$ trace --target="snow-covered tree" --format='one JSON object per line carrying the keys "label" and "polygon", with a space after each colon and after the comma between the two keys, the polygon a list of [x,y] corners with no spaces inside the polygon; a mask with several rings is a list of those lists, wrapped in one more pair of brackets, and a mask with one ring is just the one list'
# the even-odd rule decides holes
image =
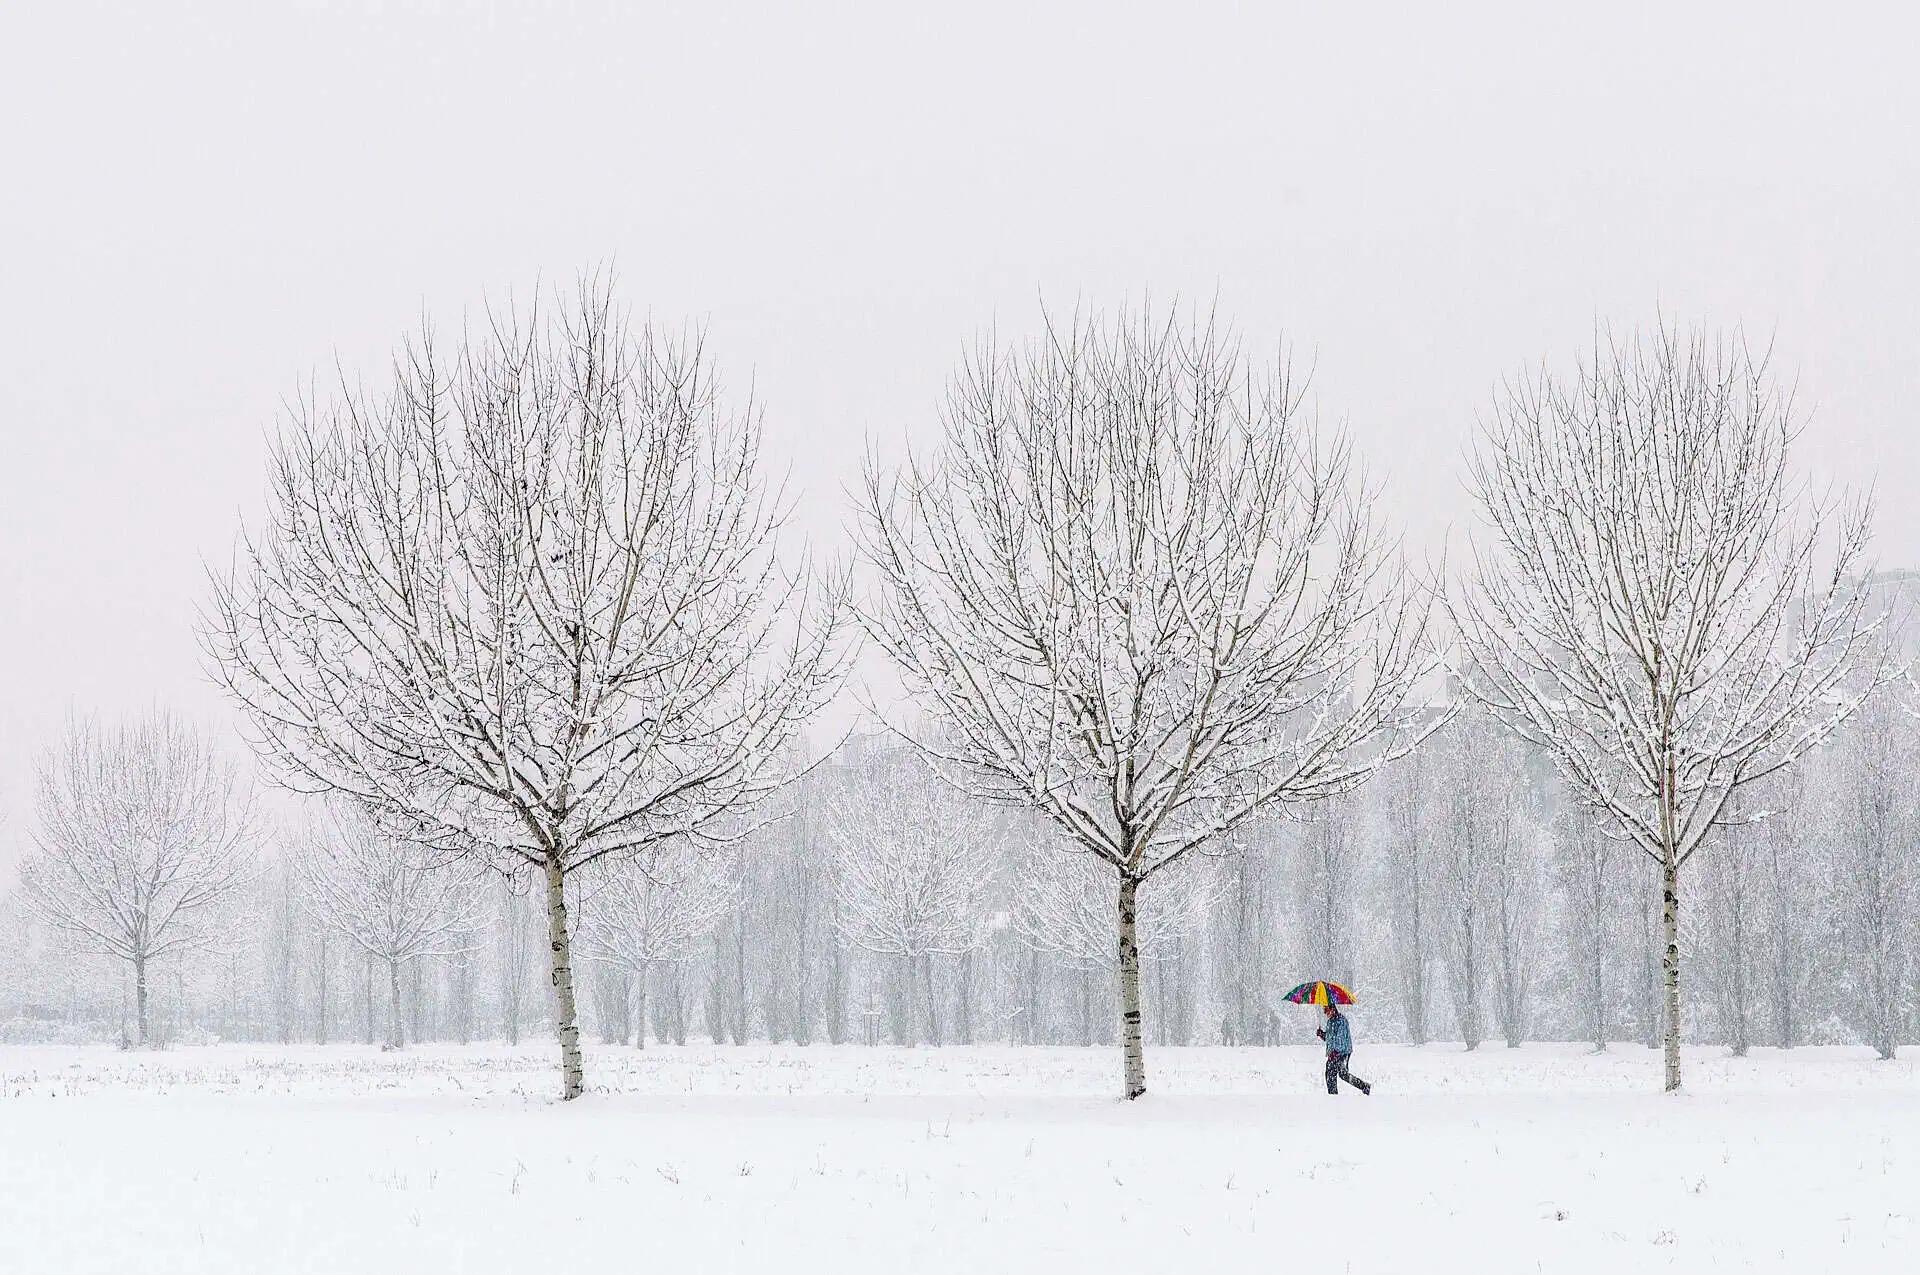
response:
{"label": "snow-covered tree", "polygon": [[637,1022],[634,1044],[644,1049],[648,1017],[648,983],[655,964],[686,962],[739,903],[741,877],[737,851],[730,846],[711,849],[685,843],[659,849],[643,861],[612,861],[584,878],[585,903],[581,906],[580,939],[583,957],[621,969],[632,977]]}
{"label": "snow-covered tree", "polygon": [[1514,805],[1503,766],[1514,761],[1512,748],[1503,748],[1481,713],[1470,713],[1456,719],[1434,738],[1435,826],[1436,930],[1457,1032],[1468,1050],[1475,1050],[1485,1036],[1485,987],[1495,951],[1489,885],[1492,860],[1501,844],[1513,835]]}
{"label": "snow-covered tree", "polygon": [[1220,953],[1218,965],[1225,980],[1224,997],[1226,1014],[1219,1029],[1223,1044],[1255,1044],[1264,1039],[1271,1020],[1270,989],[1283,962],[1279,953],[1285,925],[1276,914],[1284,906],[1287,896],[1276,884],[1279,838],[1262,834],[1268,830],[1256,823],[1231,834],[1224,846],[1219,877],[1220,892],[1216,912],[1220,922]]}
{"label": "snow-covered tree", "polygon": [[1754,958],[1759,938],[1760,901],[1765,882],[1764,846],[1766,835],[1762,813],[1746,811],[1747,797],[1737,791],[1727,804],[1727,826],[1719,829],[1702,850],[1702,948],[1721,1038],[1735,1057],[1746,1056],[1751,1045],[1756,982]]}
{"label": "snow-covered tree", "polygon": [[250,796],[234,770],[203,735],[170,714],[155,713],[109,728],[89,718],[70,718],[59,743],[38,759],[30,853],[21,871],[27,900],[41,918],[82,947],[126,963],[134,979],[137,1042],[149,1043],[149,971],[155,962],[210,948],[224,935],[221,905],[252,871],[256,833]]}
{"label": "snow-covered tree", "polygon": [[386,1049],[400,1049],[405,1042],[401,981],[402,969],[421,958],[454,956],[470,950],[477,932],[491,920],[490,902],[481,870],[473,863],[385,832],[363,812],[336,801],[296,845],[294,860],[306,905],[318,921],[343,936],[385,968],[390,993]]}
{"label": "snow-covered tree", "polygon": [[332,404],[299,401],[271,451],[269,515],[231,573],[218,577],[204,637],[225,687],[246,712],[260,750],[290,787],[349,796],[415,839],[537,877],[544,887],[564,1097],[583,1086],[565,879],[600,859],[638,856],[667,840],[736,837],[739,813],[784,780],[782,746],[839,680],[838,592],[814,606],[805,577],[784,575],[773,544],[784,510],[765,498],[756,476],[760,433],[757,410],[726,407],[701,340],[631,327],[606,288],[590,280],[544,309],[497,311],[449,356],[429,331],[403,348],[382,394],[344,384]]}
{"label": "snow-covered tree", "polygon": [[1803,1019],[1801,1002],[1808,980],[1809,931],[1813,909],[1812,853],[1813,826],[1807,810],[1809,796],[1804,767],[1797,767],[1760,786],[1755,804],[1770,812],[1762,828],[1762,890],[1767,900],[1766,985],[1775,1045],[1788,1049],[1799,1043]]}
{"label": "snow-covered tree", "polygon": [[1623,844],[1613,838],[1588,806],[1571,801],[1554,818],[1550,828],[1561,903],[1558,913],[1566,949],[1571,959],[1569,984],[1572,1000],[1579,1004],[1596,1052],[1607,1050],[1612,999],[1622,988],[1607,977],[1622,941],[1617,902],[1622,886],[1622,875],[1634,866],[1623,862]]}
{"label": "snow-covered tree", "polygon": [[1835,751],[1845,759],[1845,778],[1835,795],[1838,817],[1830,821],[1832,912],[1841,949],[1833,966],[1841,973],[1840,986],[1824,981],[1842,1014],[1883,1059],[1892,1059],[1908,1022],[1916,990],[1916,926],[1920,926],[1920,805],[1914,797],[1917,750],[1912,722],[1884,695],[1877,698],[1835,744]]}
{"label": "snow-covered tree", "polygon": [[1293,825],[1290,885],[1297,909],[1296,950],[1303,970],[1313,977],[1328,978],[1347,984],[1354,981],[1357,955],[1355,928],[1361,847],[1354,803],[1329,800],[1313,809],[1304,820]]}
{"label": "snow-covered tree", "polygon": [[837,890],[836,926],[842,940],[863,951],[897,960],[919,991],[930,1041],[943,1043],[932,958],[970,954],[984,942],[987,903],[1001,852],[995,810],[944,785],[914,756],[889,758],[884,750],[870,748],[851,758],[826,799],[827,829]]}
{"label": "snow-covered tree", "polygon": [[501,880],[497,904],[499,920],[494,939],[498,976],[498,995],[502,1024],[509,1044],[518,1044],[537,964],[538,951],[537,934],[541,926],[525,888],[526,882],[509,877]]}
{"label": "snow-covered tree", "polygon": [[1534,988],[1538,970],[1538,950],[1546,896],[1541,829],[1522,793],[1513,793],[1513,804],[1507,808],[1505,834],[1492,838],[1486,865],[1486,881],[1495,1012],[1502,1036],[1509,1048],[1521,1045],[1531,1030]]}
{"label": "snow-covered tree", "polygon": [[1471,483],[1489,532],[1453,608],[1469,674],[1465,684],[1512,730],[1546,751],[1564,778],[1650,860],[1661,880],[1665,1087],[1679,1088],[1681,1003],[1680,872],[1726,814],[1730,794],[1793,763],[1851,714],[1881,675],[1880,646],[1862,575],[1871,522],[1866,506],[1804,500],[1789,472],[1788,451],[1796,431],[1790,400],[1771,380],[1765,361],[1741,345],[1662,329],[1619,344],[1604,339],[1571,382],[1544,373],[1512,382],[1499,394],[1470,463]]}
{"label": "snow-covered tree", "polygon": [[1381,779],[1375,811],[1382,851],[1383,883],[1389,906],[1399,996],[1407,1037],[1415,1045],[1427,1043],[1430,1030],[1430,973],[1438,924],[1436,890],[1437,856],[1429,809],[1439,798],[1432,790],[1434,749],[1430,745],[1414,752]]}
{"label": "snow-covered tree", "polygon": [[1424,667],[1425,611],[1400,580],[1373,519],[1369,494],[1350,479],[1346,448],[1316,435],[1285,368],[1255,370],[1225,331],[1146,315],[1109,324],[1078,320],[1014,351],[985,344],[963,366],[946,396],[944,450],[893,478],[869,472],[861,547],[881,583],[866,628],[943,730],[925,746],[947,777],[987,800],[1034,806],[1066,833],[1059,846],[1112,874],[1110,948],[1116,949],[1125,1096],[1145,1093],[1139,946],[1142,887],[1261,812],[1283,803],[1315,801],[1356,788],[1404,743],[1407,692]]}

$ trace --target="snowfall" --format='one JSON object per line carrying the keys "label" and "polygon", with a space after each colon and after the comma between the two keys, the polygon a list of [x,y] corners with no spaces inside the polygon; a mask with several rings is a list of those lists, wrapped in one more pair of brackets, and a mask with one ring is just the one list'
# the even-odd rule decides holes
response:
{"label": "snowfall", "polygon": [[1658,1055],[1640,1046],[1490,1045],[1470,1054],[1457,1046],[1361,1048],[1353,1066],[1377,1091],[1328,1098],[1312,1048],[1149,1050],[1151,1095],[1131,1105],[1118,1100],[1115,1049],[711,1047],[592,1048],[587,1096],[560,1104],[553,1047],[195,1047],[134,1054],[102,1048],[0,1046],[0,1272],[200,1272],[880,1271],[1275,1271],[1914,1271],[1920,1268],[1920,1050],[1884,1062],[1857,1048],[1688,1052],[1686,1093],[1660,1095]]}

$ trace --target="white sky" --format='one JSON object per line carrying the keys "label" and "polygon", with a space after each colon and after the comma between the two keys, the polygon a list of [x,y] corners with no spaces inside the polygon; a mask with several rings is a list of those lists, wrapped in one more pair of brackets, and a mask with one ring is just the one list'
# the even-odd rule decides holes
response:
{"label": "white sky", "polygon": [[968,336],[992,321],[1010,336],[1033,328],[1041,293],[1059,307],[1153,295],[1213,299],[1258,346],[1286,333],[1312,361],[1322,415],[1345,420],[1416,547],[1465,518],[1459,448],[1496,379],[1542,357],[1565,366],[1600,319],[1745,322],[1799,378],[1816,473],[1879,486],[1882,559],[1920,562],[1920,438],[1920,93],[1912,6],[1338,4],[1324,1],[1208,8],[966,3],[926,19],[910,4],[813,4],[721,17],[700,6],[199,6],[187,20],[45,2],[0,13],[0,669],[0,879],[29,820],[27,765],[70,706],[118,714],[162,702],[225,732],[232,720],[202,675],[191,629],[206,560],[223,558],[262,489],[262,434],[301,377],[334,361],[371,372],[423,310],[454,322],[484,296],[616,259],[630,303],[664,320],[702,319],[734,385],[754,384],[766,404],[771,451],[801,491],[800,527],[821,549],[842,549],[844,492],[866,446],[930,436],[940,386]]}

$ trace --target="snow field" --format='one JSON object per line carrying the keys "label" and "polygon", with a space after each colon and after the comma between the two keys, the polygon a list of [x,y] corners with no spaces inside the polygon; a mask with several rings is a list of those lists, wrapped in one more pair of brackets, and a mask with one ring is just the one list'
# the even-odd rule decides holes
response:
{"label": "snow field", "polygon": [[0,1047],[0,1271],[147,1272],[913,1271],[1242,1270],[1388,1271],[1913,1270],[1920,1228],[1920,1057],[1877,1063],[1865,1049],[1811,1049],[1730,1060],[1717,1050],[1689,1051],[1687,1095],[1660,1095],[1658,1054],[1627,1044],[1595,1057],[1580,1046],[1365,1048],[1354,1069],[1380,1086],[1375,1098],[1325,1096],[1311,1049],[1151,1049],[1147,1100],[1118,1102],[1118,1049],[597,1048],[589,1053],[589,1094],[558,1104],[554,1048],[208,1047],[138,1055],[99,1049]]}

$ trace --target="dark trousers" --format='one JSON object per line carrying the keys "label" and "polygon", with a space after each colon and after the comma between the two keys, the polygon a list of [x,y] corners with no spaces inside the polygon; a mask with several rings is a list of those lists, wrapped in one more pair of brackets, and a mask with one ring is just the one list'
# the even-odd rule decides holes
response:
{"label": "dark trousers", "polygon": [[1349,1053],[1329,1053],[1326,1058],[1326,1078],[1327,1090],[1330,1095],[1337,1094],[1337,1080],[1344,1080],[1351,1086],[1360,1089],[1363,1093],[1370,1092],[1370,1084],[1352,1075],[1348,1069]]}

